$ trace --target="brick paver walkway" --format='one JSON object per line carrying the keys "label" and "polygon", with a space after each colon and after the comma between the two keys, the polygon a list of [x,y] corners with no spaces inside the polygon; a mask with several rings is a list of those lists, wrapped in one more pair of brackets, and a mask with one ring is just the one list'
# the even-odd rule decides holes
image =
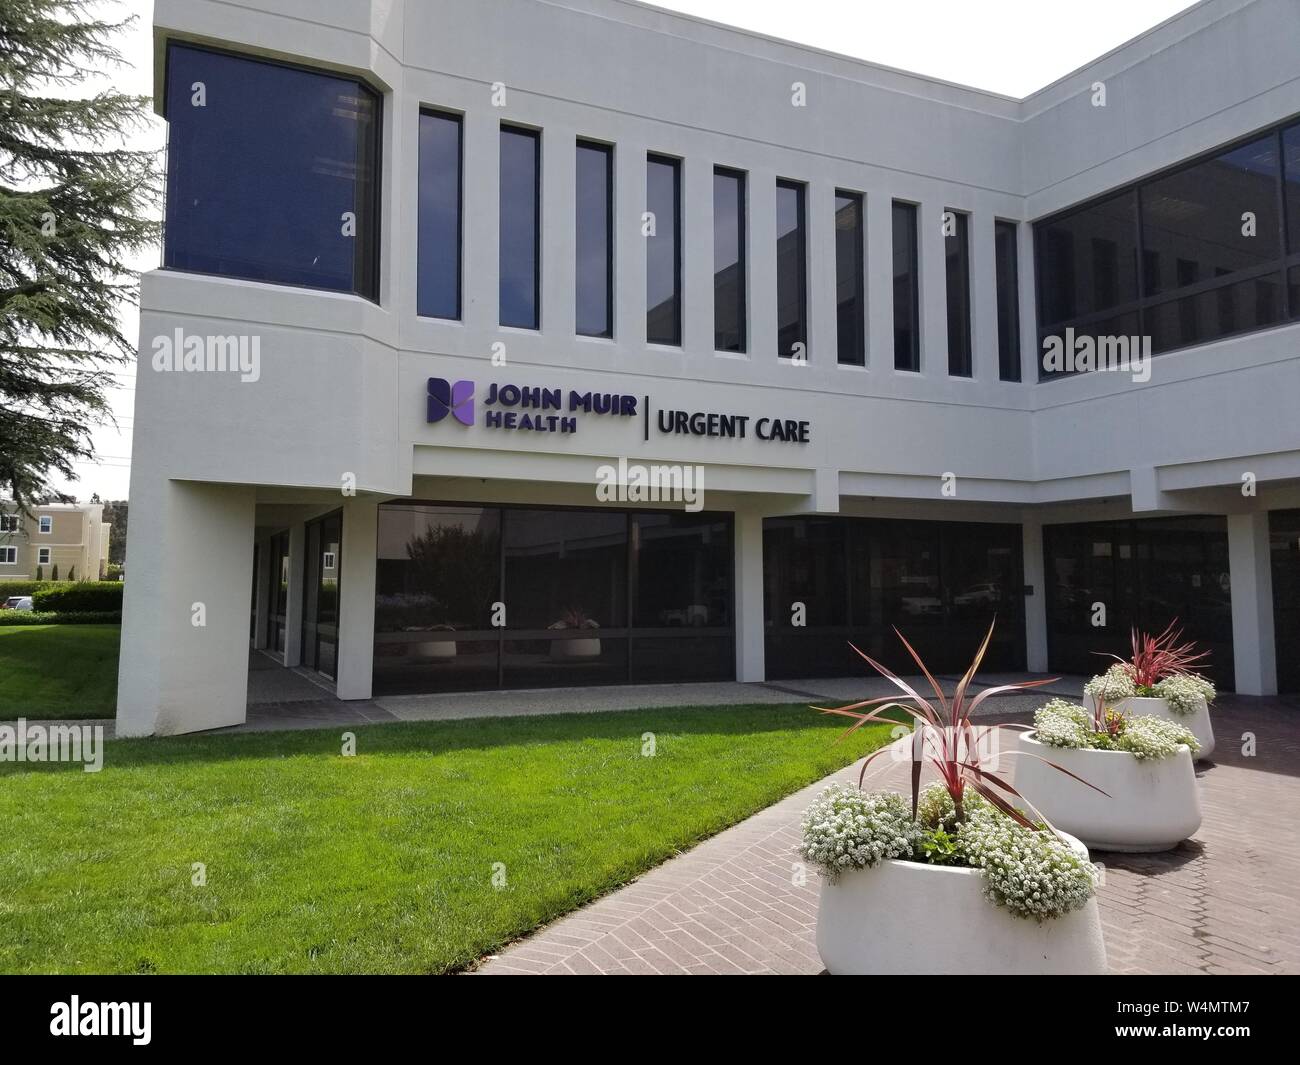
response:
{"label": "brick paver walkway", "polygon": [[[1296,834],[1300,800],[1300,700],[1224,697],[1214,712],[1218,747],[1213,764],[1197,764],[1205,822],[1196,836],[1169,853],[1150,855],[1093,854],[1107,869],[1100,899],[1111,969],[1120,973],[1300,973],[1300,839]],[[813,942],[818,888],[814,872],[803,887],[792,883],[800,813],[826,783],[820,781],[655,869],[633,883],[551,925],[484,963],[477,971],[486,974],[662,973],[681,974],[748,973],[813,974],[823,971]],[[905,790],[906,766],[885,770],[873,781]],[[1244,733],[1254,733],[1257,754],[1250,758],[1241,753]],[[852,769],[835,776],[854,778]]]}

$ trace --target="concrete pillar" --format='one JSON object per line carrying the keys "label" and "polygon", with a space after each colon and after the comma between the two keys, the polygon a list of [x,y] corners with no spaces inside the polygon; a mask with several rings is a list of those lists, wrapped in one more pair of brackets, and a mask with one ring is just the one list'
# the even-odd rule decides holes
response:
{"label": "concrete pillar", "polygon": [[252,645],[256,649],[265,649],[268,645],[267,638],[271,605],[272,568],[274,561],[271,557],[271,536],[265,535],[257,539],[257,573],[255,593],[255,605],[256,617]]}
{"label": "concrete pillar", "polygon": [[296,667],[302,663],[302,629],[304,594],[306,534],[304,522],[297,522],[289,529],[289,544],[288,585],[284,663],[285,667]]}
{"label": "concrete pillar", "polygon": [[1269,526],[1268,512],[1245,513],[1227,517],[1236,690],[1239,694],[1270,695],[1277,693],[1277,680]]}
{"label": "concrete pillar", "polygon": [[763,589],[763,518],[759,512],[739,511],[735,513],[735,565],[736,673],[738,681],[759,682],[765,680],[765,631]]}
{"label": "concrete pillar", "polygon": [[193,732],[243,723],[246,713],[255,503],[253,488],[201,484],[140,477],[132,482],[132,510],[135,523],[130,540],[119,673],[117,732],[120,736],[164,735]]}
{"label": "concrete pillar", "polygon": [[370,699],[372,691],[377,543],[377,501],[353,498],[347,501],[343,508],[339,605],[339,637],[336,690],[337,697],[347,700]]}
{"label": "concrete pillar", "polygon": [[1024,597],[1025,613],[1026,663],[1028,671],[1036,673],[1048,673],[1048,633],[1046,603],[1046,573],[1041,522],[1026,519],[1022,525],[1023,584],[1033,589],[1033,594]]}

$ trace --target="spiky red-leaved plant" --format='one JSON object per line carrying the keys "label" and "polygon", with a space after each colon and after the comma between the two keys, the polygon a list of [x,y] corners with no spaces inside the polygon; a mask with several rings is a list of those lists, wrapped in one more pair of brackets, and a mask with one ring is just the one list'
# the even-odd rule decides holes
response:
{"label": "spiky red-leaved plant", "polygon": [[1190,673],[1193,666],[1208,658],[1209,651],[1198,651],[1195,641],[1183,641],[1183,632],[1175,618],[1158,637],[1143,633],[1135,627],[1131,630],[1131,656],[1127,660],[1115,655],[1110,655],[1129,669],[1136,684],[1142,687],[1152,687],[1160,680],[1173,675]]}
{"label": "spiky red-leaved plant", "polygon": [[[868,700],[837,708],[814,707],[822,712],[857,719],[841,736],[841,740],[869,722],[899,724],[895,719],[883,715],[896,708],[911,716],[913,723],[911,787],[913,819],[917,813],[923,764],[928,761],[934,768],[954,804],[957,822],[964,821],[964,791],[968,785],[997,809],[1022,826],[1032,829],[1039,827],[1012,803],[1019,802],[1034,808],[1009,782],[984,767],[984,741],[1003,729],[1028,731],[1030,727],[1007,724],[976,726],[970,720],[975,710],[990,696],[1052,684],[1059,678],[1011,683],[989,687],[970,699],[968,690],[994,636],[994,620],[975,657],[949,699],[917,653],[898,629],[893,629],[933,689],[938,705],[922,696],[897,675],[850,643],[851,648],[881,675],[904,693],[903,700],[894,695]],[[891,747],[884,747],[866,757],[857,784],[861,789],[870,764]],[[1039,759],[1102,794],[1107,794],[1071,772],[1045,759]],[[1007,755],[1039,757],[1022,751],[1008,751]]]}

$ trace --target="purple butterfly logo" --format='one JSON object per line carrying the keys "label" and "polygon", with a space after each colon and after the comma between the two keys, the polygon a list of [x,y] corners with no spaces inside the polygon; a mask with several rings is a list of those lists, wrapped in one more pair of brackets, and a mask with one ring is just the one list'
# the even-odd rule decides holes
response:
{"label": "purple butterfly logo", "polygon": [[441,378],[428,378],[427,423],[441,422],[449,413],[463,425],[470,426],[474,424],[474,383],[470,381],[458,381],[453,383]]}

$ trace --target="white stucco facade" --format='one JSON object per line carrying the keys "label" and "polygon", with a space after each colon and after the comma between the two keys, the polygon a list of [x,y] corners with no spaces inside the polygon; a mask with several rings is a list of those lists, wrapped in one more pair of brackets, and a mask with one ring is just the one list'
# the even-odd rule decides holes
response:
{"label": "white stucco facade", "polygon": [[[1292,324],[1158,356],[1148,383],[1106,372],[1038,383],[1032,221],[1300,113],[1300,8],[1291,0],[1207,0],[1023,101],[968,89],[617,0],[157,0],[155,18],[160,96],[166,41],[181,39],[358,75],[383,94],[379,300],[163,269],[144,275],[118,723],[120,735],[189,732],[243,721],[247,663],[255,544],[280,527],[301,550],[303,522],[343,507],[337,695],[358,700],[372,694],[376,507],[390,498],[593,505],[595,468],[618,459],[704,465],[708,508],[735,514],[736,675],[764,679],[763,517],[807,513],[1015,523],[1023,528],[1027,667],[1048,668],[1041,526],[1054,522],[1175,513],[1228,515],[1237,690],[1255,695],[1277,690],[1267,512],[1300,506],[1300,328]],[[661,408],[807,420],[808,444],[673,437],[635,419],[585,417],[573,435],[529,435],[424,418],[429,377],[630,394]],[[419,318],[415,301],[418,113],[425,106],[464,113],[463,320]],[[497,324],[498,126],[503,121],[541,129],[541,329],[503,329]],[[574,139],[614,144],[614,339],[574,335]],[[678,349],[645,343],[646,252],[640,236],[648,151],[682,159],[683,343]],[[718,164],[748,173],[748,354],[714,352],[711,174]],[[776,179],[808,184],[808,364],[776,358]],[[849,188],[865,195],[866,367],[835,363],[834,191]],[[921,372],[895,371],[892,353],[892,200],[919,205]],[[973,377],[948,376],[942,214],[948,208],[970,213]],[[175,332],[259,335],[261,378],[151,371],[152,339]],[[992,236],[996,219],[1018,222],[1023,382],[999,381]],[[290,565],[286,665],[300,660],[301,565]],[[806,85],[807,107],[791,107],[792,84]],[[1106,84],[1107,106],[1092,106],[1095,82]],[[506,106],[493,106],[493,84],[506,86]],[[1245,473],[1257,478],[1257,495],[1241,493]],[[505,344],[505,367],[490,362],[496,344]],[[956,474],[956,494],[943,494],[944,474]]]}

